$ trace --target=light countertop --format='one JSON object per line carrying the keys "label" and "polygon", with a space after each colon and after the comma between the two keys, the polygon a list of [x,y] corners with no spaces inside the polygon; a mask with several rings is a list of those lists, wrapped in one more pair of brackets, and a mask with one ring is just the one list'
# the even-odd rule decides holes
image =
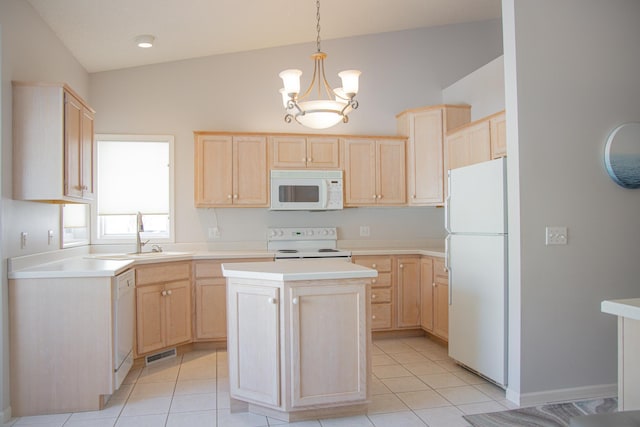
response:
{"label": "light countertop", "polygon": [[640,298],[633,298],[631,299],[606,300],[601,303],[601,312],[629,318],[636,320],[640,320]]}
{"label": "light countertop", "polygon": [[[80,277],[103,277],[114,276],[136,265],[164,262],[208,260],[243,259],[273,259],[274,253],[263,249],[217,250],[169,251],[157,254],[147,253],[141,255],[121,253],[88,253],[88,248],[70,251],[66,250],[9,259],[8,279]],[[351,251],[353,256],[383,255],[419,255],[443,257],[445,253],[439,248],[404,248],[400,247],[386,248],[382,247],[368,248],[342,248]]]}
{"label": "light countertop", "polygon": [[282,281],[319,280],[377,277],[378,271],[342,260],[320,259],[306,259],[302,260],[281,260],[273,262],[222,263],[223,276],[228,277]]}

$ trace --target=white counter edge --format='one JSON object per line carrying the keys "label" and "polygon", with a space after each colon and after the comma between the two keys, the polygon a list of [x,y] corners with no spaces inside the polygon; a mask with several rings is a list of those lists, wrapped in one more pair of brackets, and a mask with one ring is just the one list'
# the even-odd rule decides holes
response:
{"label": "white counter edge", "polygon": [[601,311],[605,313],[611,314],[636,320],[640,320],[640,298],[635,298],[631,299],[609,300],[602,301],[601,306]]}

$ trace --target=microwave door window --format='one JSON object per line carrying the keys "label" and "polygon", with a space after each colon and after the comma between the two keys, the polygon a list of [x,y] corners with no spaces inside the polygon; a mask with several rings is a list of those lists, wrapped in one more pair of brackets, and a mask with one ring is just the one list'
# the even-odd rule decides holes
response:
{"label": "microwave door window", "polygon": [[319,200],[320,192],[319,186],[315,185],[279,185],[279,194],[278,201],[284,203],[317,203]]}

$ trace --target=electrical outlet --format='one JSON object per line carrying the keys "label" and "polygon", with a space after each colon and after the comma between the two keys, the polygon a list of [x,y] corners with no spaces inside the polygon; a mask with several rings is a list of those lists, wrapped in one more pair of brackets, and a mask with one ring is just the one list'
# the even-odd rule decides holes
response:
{"label": "electrical outlet", "polygon": [[553,226],[546,226],[546,236],[545,245],[566,245],[568,242],[568,234],[567,227]]}
{"label": "electrical outlet", "polygon": [[209,239],[220,239],[221,237],[220,229],[217,227],[210,227],[208,230],[208,235]]}
{"label": "electrical outlet", "polygon": [[26,232],[21,232],[20,239],[20,243],[21,249],[25,249],[27,247],[27,243],[28,233]]}
{"label": "electrical outlet", "polygon": [[359,233],[361,237],[369,237],[370,235],[370,227],[367,225],[361,225],[360,227],[360,231]]}

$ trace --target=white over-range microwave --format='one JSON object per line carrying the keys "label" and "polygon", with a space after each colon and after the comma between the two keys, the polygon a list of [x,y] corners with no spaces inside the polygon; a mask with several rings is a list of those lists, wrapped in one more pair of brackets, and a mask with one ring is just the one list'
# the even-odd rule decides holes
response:
{"label": "white over-range microwave", "polygon": [[270,186],[271,190],[271,202],[270,209],[275,210],[338,210],[343,208],[343,178],[341,170],[271,170]]}

